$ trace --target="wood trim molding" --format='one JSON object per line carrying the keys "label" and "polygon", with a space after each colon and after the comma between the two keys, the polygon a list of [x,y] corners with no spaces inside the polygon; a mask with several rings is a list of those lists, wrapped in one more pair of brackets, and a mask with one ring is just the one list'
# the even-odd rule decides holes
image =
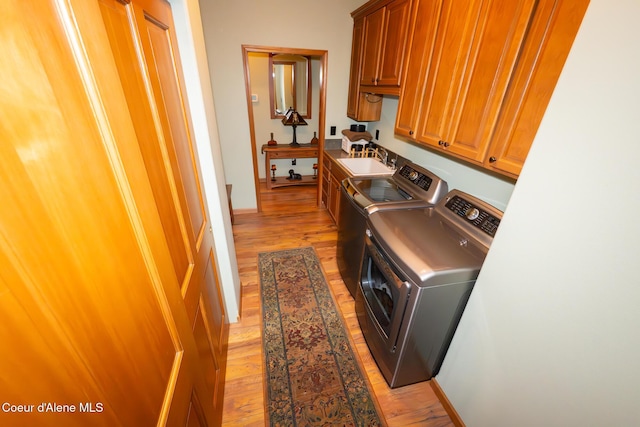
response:
{"label": "wood trim molding", "polygon": [[[242,50],[245,81],[246,100],[247,104],[249,122],[254,178],[257,206],[257,212],[262,212],[262,206],[260,192],[260,179],[258,176],[258,167],[257,163],[258,155],[256,145],[255,124],[251,99],[251,89],[249,63],[248,55],[250,52],[279,54],[284,53],[304,56],[320,60],[319,102],[318,121],[318,137],[319,142],[318,147],[319,151],[318,156],[318,176],[322,176],[322,163],[324,147],[326,112],[326,102],[327,84],[326,84],[328,60],[328,51],[324,50],[292,48],[287,48],[270,46],[242,45]],[[317,205],[321,206],[321,187],[322,181],[319,179],[316,191],[317,197]],[[241,214],[241,211],[235,211],[236,214]]]}
{"label": "wood trim molding", "polygon": [[435,394],[439,399],[441,404],[449,416],[451,420],[456,427],[466,427],[460,416],[455,409],[440,386],[436,379],[437,378],[432,378],[429,382]]}
{"label": "wood trim molding", "polygon": [[233,210],[234,214],[234,216],[246,214],[253,214],[258,213],[258,210],[254,208],[246,208],[242,209],[235,209]]}

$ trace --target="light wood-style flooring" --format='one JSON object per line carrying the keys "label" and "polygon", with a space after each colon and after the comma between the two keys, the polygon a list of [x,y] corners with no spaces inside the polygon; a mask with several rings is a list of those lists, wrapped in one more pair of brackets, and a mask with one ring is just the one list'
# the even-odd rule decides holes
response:
{"label": "light wood-style flooring", "polygon": [[267,191],[263,188],[262,196],[263,212],[258,214],[236,214],[233,229],[242,288],[241,317],[238,323],[231,324],[230,330],[224,406],[223,426],[265,426],[263,390],[263,368],[261,334],[261,317],[257,256],[260,252],[311,246],[315,248],[336,301],[340,308],[374,392],[389,426],[449,426],[453,424],[427,381],[391,390],[387,385],[370,353],[359,328],[354,309],[354,302],[341,279],[335,257],[336,251],[337,229],[326,210],[316,206],[316,187],[288,187]]}

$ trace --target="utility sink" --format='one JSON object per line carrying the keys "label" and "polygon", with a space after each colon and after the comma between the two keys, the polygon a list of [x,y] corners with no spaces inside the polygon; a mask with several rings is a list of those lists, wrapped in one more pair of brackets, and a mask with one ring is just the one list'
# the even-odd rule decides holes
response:
{"label": "utility sink", "polygon": [[353,176],[376,176],[393,175],[395,171],[385,165],[375,158],[340,158],[336,160],[341,163]]}

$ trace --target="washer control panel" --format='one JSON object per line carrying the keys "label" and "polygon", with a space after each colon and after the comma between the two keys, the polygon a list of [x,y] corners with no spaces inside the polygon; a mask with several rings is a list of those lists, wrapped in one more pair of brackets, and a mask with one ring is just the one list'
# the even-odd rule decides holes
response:
{"label": "washer control panel", "polygon": [[398,173],[401,177],[405,179],[414,185],[420,188],[425,191],[427,191],[433,182],[432,178],[406,164],[401,167]]}
{"label": "washer control panel", "polygon": [[501,220],[485,210],[480,206],[469,201],[460,196],[456,195],[449,200],[446,204],[446,208],[463,218],[470,224],[492,237],[494,237]]}

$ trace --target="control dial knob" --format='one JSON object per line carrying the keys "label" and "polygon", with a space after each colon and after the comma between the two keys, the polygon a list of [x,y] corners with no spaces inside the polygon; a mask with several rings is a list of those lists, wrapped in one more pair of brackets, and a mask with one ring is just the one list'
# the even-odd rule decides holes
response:
{"label": "control dial knob", "polygon": [[419,176],[419,173],[417,171],[413,170],[409,173],[408,177],[411,181],[415,181]]}
{"label": "control dial knob", "polygon": [[478,218],[480,212],[477,208],[473,207],[470,207],[470,208],[466,210],[465,215],[467,218],[468,219],[472,221]]}

